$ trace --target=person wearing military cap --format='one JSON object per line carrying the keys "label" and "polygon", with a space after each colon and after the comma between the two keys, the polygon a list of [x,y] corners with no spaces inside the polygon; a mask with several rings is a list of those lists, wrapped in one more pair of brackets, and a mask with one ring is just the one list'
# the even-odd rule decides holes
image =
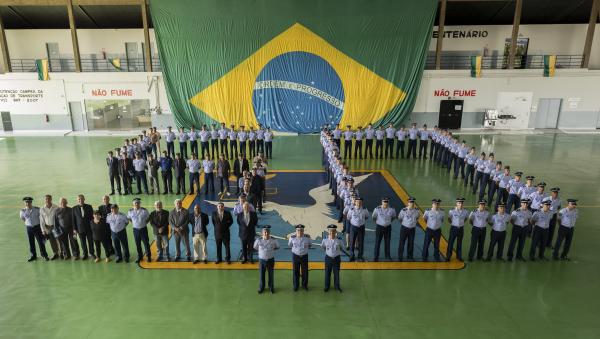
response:
{"label": "person wearing military cap", "polygon": [[550,209],[552,213],[552,217],[550,221],[549,231],[548,238],[546,244],[547,247],[551,247],[553,242],[554,232],[556,226],[558,213],[561,209],[562,202],[559,196],[560,187],[554,187],[550,189],[551,193],[550,197],[546,199],[551,201],[551,205]]}
{"label": "person wearing military cap", "polygon": [[368,219],[369,213],[367,209],[363,207],[363,202],[362,198],[356,198],[354,206],[347,212],[346,217],[350,224],[350,261],[355,261],[355,247],[358,247],[358,261],[364,261],[363,253],[364,249],[365,223]]}
{"label": "person wearing military cap", "polygon": [[37,253],[35,243],[37,241],[41,256],[47,261],[49,260],[40,226],[40,209],[33,205],[33,198],[29,197],[23,197],[24,207],[20,211],[20,219],[23,221],[26,228],[29,244],[30,256],[27,262],[31,262],[37,259]]}
{"label": "person wearing military cap", "polygon": [[123,214],[119,212],[119,208],[117,204],[113,204],[111,207],[111,213],[107,215],[106,220],[110,227],[113,241],[113,245],[116,253],[117,258],[115,262],[118,263],[122,262],[124,257],[125,262],[129,262],[130,256],[126,227],[129,222],[128,218]]}
{"label": "person wearing military cap", "polygon": [[544,255],[548,235],[550,219],[552,218],[552,213],[550,210],[551,203],[548,199],[542,203],[542,209],[534,212],[531,219],[531,222],[534,226],[531,244],[529,257],[531,261],[535,261],[535,253],[538,249],[538,258],[542,260],[548,260]]}
{"label": "person wearing military cap", "polygon": [[507,257],[509,261],[512,261],[515,246],[518,241],[516,257],[518,260],[525,261],[522,255],[523,250],[525,242],[526,234],[526,229],[530,222],[532,215],[527,206],[529,201],[526,199],[521,199],[521,206],[519,209],[512,212],[510,220],[513,226],[512,229],[511,236],[507,253]]}
{"label": "person wearing military cap", "polygon": [[498,212],[490,217],[489,223],[492,228],[489,246],[487,256],[485,261],[490,261],[493,255],[494,249],[497,245],[497,250],[496,259],[503,261],[503,253],[506,236],[507,223],[508,223],[510,219],[510,215],[505,212],[505,204],[501,202],[498,205]]}
{"label": "person wearing military cap", "polygon": [[389,198],[385,197],[382,200],[382,204],[374,209],[372,216],[372,220],[376,223],[376,237],[374,253],[374,260],[376,263],[379,259],[379,255],[380,245],[383,237],[384,243],[384,254],[386,259],[391,260],[390,250],[391,228],[391,224],[396,217],[396,210],[389,206]]}
{"label": "person wearing military cap", "polygon": [[569,260],[568,255],[572,240],[576,221],[578,217],[577,199],[567,199],[567,207],[561,209],[558,215],[559,228],[556,241],[553,252],[553,259],[558,260],[559,258],[559,253],[563,240],[565,241],[563,250],[560,256],[560,260]]}
{"label": "person wearing military cap", "polygon": [[412,123],[411,127],[408,131],[409,142],[408,143],[408,149],[407,158],[410,158],[412,154],[413,159],[417,158],[416,154],[417,148],[417,143],[418,133],[419,131],[416,126],[417,126],[416,123]]}
{"label": "person wearing military cap", "polygon": [[339,126],[339,124],[336,124],[336,126],[332,133],[334,143],[336,144],[338,148],[341,148],[341,141],[342,131]]}
{"label": "person wearing military cap", "polygon": [[550,196],[546,193],[545,192],[546,183],[545,182],[541,182],[537,184],[537,189],[528,196],[527,198],[531,199],[531,206],[532,212],[542,209],[542,205],[543,201],[548,199]]}
{"label": "person wearing military cap", "polygon": [[415,231],[420,213],[415,204],[416,199],[413,197],[409,197],[408,201],[408,205],[399,212],[398,219],[401,224],[398,252],[399,261],[403,261],[405,244],[407,248],[407,260],[413,260],[414,243]]}
{"label": "person wearing military cap", "polygon": [[[138,263],[146,256],[149,263],[151,261],[151,257],[147,224],[149,220],[149,212],[143,207],[141,207],[141,199],[135,198],[133,201],[133,208],[129,209],[127,216],[128,220],[132,223],[133,229],[134,239],[138,256],[135,262]],[[142,251],[142,244],[143,242],[145,252]]]}
{"label": "person wearing military cap", "polygon": [[439,244],[441,237],[441,228],[443,224],[444,218],[444,211],[439,206],[442,200],[438,199],[433,199],[431,209],[427,209],[424,213],[423,218],[427,224],[424,240],[422,253],[423,261],[428,261],[429,245],[433,239],[434,251],[434,257],[436,261],[440,261]]}
{"label": "person wearing military cap", "polygon": [[308,252],[312,245],[310,235],[304,233],[305,226],[301,224],[295,225],[295,234],[291,235],[289,239],[288,244],[292,251],[293,279],[293,285],[294,291],[298,291],[300,276],[302,276],[302,288],[308,291]]}
{"label": "person wearing military cap", "polygon": [[334,288],[340,292],[342,292],[340,285],[340,270],[342,245],[342,241],[337,236],[337,226],[332,224],[327,226],[328,236],[322,239],[321,247],[325,252],[325,260],[324,258],[325,266],[325,277],[324,292],[328,292],[330,288],[331,277],[332,271],[334,278]]}
{"label": "person wearing military cap", "polygon": [[366,159],[368,155],[371,160],[373,157],[372,150],[373,144],[373,140],[375,136],[375,129],[373,129],[372,124],[368,124],[367,129],[366,127],[364,131],[365,143],[365,159]]}
{"label": "person wearing military cap", "polygon": [[275,259],[274,261],[275,252],[279,247],[277,240],[270,236],[270,225],[265,225],[262,229],[261,237],[256,239],[253,246],[255,250],[258,250],[259,264],[260,279],[258,292],[259,294],[264,291],[265,283],[265,272],[268,272],[268,285],[270,293],[275,293],[274,286],[274,269]]}
{"label": "person wearing military cap", "polygon": [[452,251],[454,247],[454,243],[456,240],[456,252],[458,260],[463,261],[462,254],[462,244],[464,232],[464,226],[465,222],[469,216],[469,212],[463,207],[465,199],[461,197],[456,199],[456,207],[448,212],[448,221],[450,222],[451,228],[450,226],[448,245],[446,255],[446,260],[451,261]]}
{"label": "person wearing military cap", "polygon": [[489,213],[486,209],[486,201],[481,199],[478,203],[478,208],[470,213],[469,217],[469,221],[473,227],[472,228],[470,249],[469,252],[469,261],[473,261],[476,253],[476,259],[479,260],[483,259],[483,253],[486,234],[486,227],[489,220]]}
{"label": "person wearing military cap", "polygon": [[[384,152],[384,139],[386,135],[386,133],[384,129],[383,130],[383,125],[380,125],[378,129],[375,132],[376,143],[375,150],[375,157],[379,159],[383,158]],[[393,134],[392,136],[392,146],[393,144]]]}
{"label": "person wearing military cap", "polygon": [[520,199],[519,196],[519,190],[525,185],[521,180],[522,172],[518,171],[514,173],[514,178],[509,180],[506,188],[508,192],[508,196],[507,207],[506,206],[507,213],[511,213],[512,210],[518,208]]}
{"label": "person wearing military cap", "polygon": [[[354,158],[357,159],[363,159],[362,154],[363,156],[362,149],[362,141],[365,135],[365,133],[359,125],[357,129],[354,133],[355,144],[354,145]],[[358,153],[358,158],[357,156]]]}

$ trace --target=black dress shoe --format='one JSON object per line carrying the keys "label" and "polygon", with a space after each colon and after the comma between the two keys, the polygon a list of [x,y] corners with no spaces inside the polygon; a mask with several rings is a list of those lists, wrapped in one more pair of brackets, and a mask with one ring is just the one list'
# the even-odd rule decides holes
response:
{"label": "black dress shoe", "polygon": [[218,260],[214,262],[216,263],[214,264],[219,264],[222,262]]}
{"label": "black dress shoe", "polygon": [[262,294],[264,290],[262,289],[260,289],[256,292],[258,292],[258,294]]}
{"label": "black dress shoe", "polygon": [[108,194],[112,196],[113,195],[115,195],[115,192],[111,192],[113,193]]}
{"label": "black dress shoe", "polygon": [[207,264],[208,262],[205,258],[203,261],[204,264]]}
{"label": "black dress shoe", "polygon": [[58,259],[58,255],[56,254],[54,254],[50,259],[50,260],[54,260]]}
{"label": "black dress shoe", "polygon": [[241,263],[242,264],[246,264],[247,261],[246,260],[242,260]]}
{"label": "black dress shoe", "polygon": [[329,288],[324,288],[324,292],[328,292],[329,290]]}
{"label": "black dress shoe", "polygon": [[295,292],[299,291],[298,290],[298,287],[294,287],[293,290]]}
{"label": "black dress shoe", "polygon": [[45,261],[49,261],[50,260],[48,256],[46,256],[44,257]]}
{"label": "black dress shoe", "polygon": [[342,289],[340,287],[336,287],[336,290],[341,293],[342,293]]}
{"label": "black dress shoe", "polygon": [[89,258],[87,257],[89,256],[85,255],[80,259],[82,260],[86,260]]}
{"label": "black dress shoe", "polygon": [[141,260],[139,258],[135,260],[135,263],[138,264],[139,264],[139,263]]}
{"label": "black dress shoe", "polygon": [[189,256],[186,258],[188,262],[191,261],[191,257]]}
{"label": "black dress shoe", "polygon": [[37,257],[33,256],[32,256],[26,261],[31,262],[37,260]]}
{"label": "black dress shoe", "polygon": [[231,263],[231,261],[229,260],[227,260],[227,264],[230,265]]}
{"label": "black dress shoe", "polygon": [[120,263],[124,260],[122,258],[118,258],[115,262],[116,263]]}
{"label": "black dress shoe", "polygon": [[272,294],[276,293],[275,292],[274,288],[271,288],[269,289],[271,293]]}
{"label": "black dress shoe", "polygon": [[124,261],[126,262],[124,263],[129,263],[130,259],[128,258],[127,257]]}
{"label": "black dress shoe", "polygon": [[303,286],[304,290],[308,291],[308,289],[309,291],[308,286],[304,286],[304,288]]}
{"label": "black dress shoe", "polygon": [[200,261],[198,260],[194,260],[193,263],[194,265],[198,263]]}
{"label": "black dress shoe", "polygon": [[180,256],[176,256],[174,259],[174,261],[178,261],[180,258]]}

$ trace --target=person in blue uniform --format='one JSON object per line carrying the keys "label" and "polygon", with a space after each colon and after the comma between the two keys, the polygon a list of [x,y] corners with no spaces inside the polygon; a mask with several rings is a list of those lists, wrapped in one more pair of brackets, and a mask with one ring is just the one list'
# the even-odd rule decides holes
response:
{"label": "person in blue uniform", "polygon": [[389,124],[387,128],[385,130],[385,134],[386,138],[385,141],[385,145],[384,158],[387,159],[389,155],[391,160],[392,159],[394,158],[393,154],[394,146],[394,141],[396,134],[396,130],[393,126],[392,124]]}
{"label": "person in blue uniform", "polygon": [[111,207],[111,213],[107,215],[106,220],[110,227],[115,250],[117,258],[115,262],[118,263],[122,262],[124,257],[125,262],[129,263],[130,255],[126,227],[129,222],[126,216],[119,212],[119,208],[117,204],[113,204]]}
{"label": "person in blue uniform", "polygon": [[465,160],[466,167],[464,179],[464,187],[467,187],[467,183],[468,184],[473,187],[474,176],[475,166],[476,160],[477,162],[477,157],[475,153],[475,147],[471,147],[468,154],[465,156]]}
{"label": "person in blue uniform", "polygon": [[508,200],[506,205],[507,213],[511,213],[512,209],[518,209],[520,199],[518,194],[520,189],[525,184],[521,180],[522,172],[518,171],[514,173],[514,178],[510,179],[509,180],[506,188],[508,192]]}
{"label": "person in blue uniform", "polygon": [[531,223],[534,227],[533,228],[529,258],[531,261],[535,261],[535,252],[538,251],[538,259],[543,260],[547,260],[544,254],[545,254],[546,244],[549,231],[549,224],[552,217],[552,213],[550,210],[551,203],[548,199],[542,202],[542,208],[534,212],[531,219]]}
{"label": "person in blue uniform", "polygon": [[399,212],[398,219],[401,225],[400,230],[400,238],[398,250],[399,261],[403,261],[404,255],[405,244],[407,248],[407,260],[414,260],[413,254],[414,250],[414,242],[416,227],[420,214],[419,209],[416,208],[415,203],[416,199],[413,197],[409,197],[408,201],[408,205]]}
{"label": "person in blue uniform", "polygon": [[448,221],[451,227],[450,226],[448,245],[446,255],[446,260],[450,261],[452,256],[452,252],[454,248],[454,243],[456,240],[456,254],[458,260],[463,261],[462,254],[462,244],[464,232],[464,226],[466,221],[469,216],[469,212],[464,208],[464,204],[465,198],[461,197],[456,199],[456,207],[448,212]]}
{"label": "person in blue uniform", "polygon": [[[376,146],[375,147],[375,156],[378,160],[379,159],[383,158],[384,152],[383,144],[386,133],[382,126],[378,126],[380,127],[375,131]],[[392,147],[393,145],[393,137],[392,140]]]}
{"label": "person in blue uniform", "polygon": [[567,206],[559,211],[558,218],[559,227],[556,241],[553,252],[553,260],[559,260],[559,252],[564,239],[564,245],[563,250],[560,256],[560,260],[570,260],[568,255],[572,241],[576,221],[578,217],[577,200],[575,199],[567,199]]}
{"label": "person in blue uniform", "polygon": [[507,224],[510,220],[510,215],[505,212],[505,203],[499,203],[497,208],[498,212],[490,217],[489,224],[492,228],[490,239],[490,243],[485,261],[490,261],[493,256],[494,249],[497,245],[496,259],[502,261],[503,261],[503,254],[506,235]]}
{"label": "person in blue uniform", "polygon": [[373,158],[373,154],[372,150],[373,146],[373,142],[375,135],[375,129],[373,129],[372,124],[368,124],[367,128],[364,130],[365,146],[365,159],[366,159],[368,155],[371,160]]}
{"label": "person in blue uniform", "polygon": [[354,145],[354,158],[357,159],[361,159],[363,158],[362,147],[363,143],[362,140],[364,139],[365,133],[359,125],[357,129],[354,133],[355,144]]}
{"label": "person in blue uniform", "polygon": [[367,209],[363,207],[363,199],[359,197],[355,199],[355,205],[347,212],[346,217],[350,224],[351,231],[350,242],[350,261],[355,261],[355,247],[358,247],[358,261],[364,261],[363,253],[364,249],[365,224],[369,217],[369,213]]}
{"label": "person in blue uniform", "polygon": [[412,154],[413,159],[417,159],[416,152],[417,146],[418,130],[416,127],[416,123],[412,123],[412,125],[408,132],[409,141],[408,146],[407,158],[410,158]]}
{"label": "person in blue uniform", "polygon": [[333,272],[334,280],[334,288],[340,292],[342,292],[340,285],[340,269],[341,261],[342,241],[337,236],[337,226],[332,224],[327,226],[328,236],[322,240],[321,247],[325,252],[325,257],[324,261],[325,265],[325,277],[324,292],[328,292],[330,288],[331,275]]}
{"label": "person in blue uniform", "polygon": [[422,256],[423,261],[427,261],[429,252],[429,245],[433,239],[434,253],[434,258],[436,261],[440,261],[439,245],[441,237],[441,228],[443,224],[444,218],[444,211],[439,206],[442,200],[438,199],[432,199],[432,207],[424,212],[423,219],[426,221],[427,225],[425,232],[423,247]]}
{"label": "person in blue uniform", "polygon": [[431,136],[426,124],[424,124],[422,129],[418,132],[419,140],[420,138],[419,145],[419,158],[423,157],[423,159],[427,159],[427,152],[428,144],[430,137]]}
{"label": "person in blue uniform", "polygon": [[348,158],[349,159],[353,158],[352,157],[352,140],[354,136],[354,132],[351,130],[351,126],[347,124],[347,129],[343,132],[344,140],[344,159]]}
{"label": "person in blue uniform", "polygon": [[40,225],[40,208],[33,206],[33,198],[29,197],[24,197],[23,200],[25,207],[20,210],[20,219],[23,221],[26,228],[29,244],[30,256],[27,261],[30,262],[37,260],[37,253],[35,243],[37,241],[41,256],[47,261],[50,261],[46,250],[44,240]]}
{"label": "person in blue uniform", "polygon": [[521,207],[511,213],[511,218],[510,220],[513,226],[512,229],[511,236],[507,253],[507,257],[509,261],[512,261],[514,252],[515,245],[517,245],[516,259],[518,260],[525,261],[523,254],[523,250],[525,242],[526,234],[526,230],[530,223],[532,215],[527,206],[528,204],[528,199],[522,199],[520,203],[521,203]]}
{"label": "person in blue uniform", "polygon": [[375,208],[372,215],[372,219],[376,224],[376,236],[374,254],[374,261],[377,262],[379,258],[380,245],[383,238],[384,241],[384,254],[386,259],[391,260],[390,248],[391,230],[391,225],[394,219],[396,219],[396,210],[389,206],[389,198],[384,197],[380,206]]}
{"label": "person in blue uniform", "polygon": [[[143,207],[141,207],[141,201],[138,197],[133,200],[133,208],[129,209],[127,215],[127,219],[132,223],[134,238],[138,256],[135,262],[139,263],[145,255],[147,258],[147,262],[151,262],[151,257],[147,224],[149,220],[149,212]],[[143,243],[145,252],[142,251],[142,243]]]}
{"label": "person in blue uniform", "polygon": [[302,277],[302,288],[308,291],[308,254],[309,250],[312,246],[311,238],[310,235],[304,233],[305,226],[301,224],[295,225],[295,234],[290,236],[288,244],[291,249],[292,253],[293,279],[293,287],[294,291],[297,291],[299,287],[300,277]]}
{"label": "person in blue uniform", "polygon": [[255,250],[258,250],[259,264],[260,279],[258,293],[263,293],[265,286],[265,273],[268,273],[268,288],[271,293],[275,293],[274,286],[274,278],[275,252],[279,247],[277,240],[270,236],[270,225],[265,225],[262,229],[261,237],[256,239],[253,246]]}
{"label": "person in blue uniform", "polygon": [[473,261],[476,253],[476,259],[479,260],[483,259],[483,253],[485,241],[486,233],[486,227],[488,223],[489,219],[489,212],[485,209],[486,205],[486,201],[481,199],[478,203],[478,209],[470,213],[469,217],[469,221],[473,227],[472,228],[470,249],[469,252],[469,261]]}
{"label": "person in blue uniform", "polygon": [[549,199],[551,201],[551,205],[550,209],[553,214],[552,218],[550,221],[549,233],[548,238],[546,245],[547,247],[551,247],[552,245],[554,235],[557,221],[558,213],[561,209],[562,202],[559,196],[560,187],[554,187],[550,189],[551,195]]}

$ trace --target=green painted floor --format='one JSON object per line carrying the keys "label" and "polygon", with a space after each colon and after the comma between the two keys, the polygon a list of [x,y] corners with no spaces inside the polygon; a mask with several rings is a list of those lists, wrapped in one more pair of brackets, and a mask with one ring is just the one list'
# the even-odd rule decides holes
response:
{"label": "green painted floor", "polygon": [[[581,135],[548,134],[544,135],[464,136],[469,144],[480,145],[484,151],[492,150],[515,170],[535,175],[552,186],[560,186],[563,200],[570,196],[579,198],[581,211],[569,262],[474,263],[459,271],[342,271],[343,294],[322,292],[323,271],[311,271],[310,280],[311,292],[292,292],[290,271],[276,271],[276,295],[257,295],[257,271],[142,270],[134,264],[111,264],[84,262],[27,262],[28,248],[24,227],[18,218],[22,195],[32,195],[40,206],[42,194],[50,193],[57,197],[66,196],[73,205],[77,193],[83,193],[96,206],[107,189],[104,153],[120,143],[121,137],[21,137],[0,139],[0,328],[0,338],[252,338],[256,337],[287,338],[400,338],[600,338],[600,223],[596,209],[600,207],[600,135]],[[373,160],[352,163],[352,168],[388,168],[409,192],[423,203],[435,196],[443,200],[443,205],[451,204],[457,195],[466,195],[471,206],[475,198],[434,166],[424,161]],[[317,136],[278,137],[274,143],[275,158],[269,166],[273,169],[319,169],[320,153]],[[129,205],[129,199],[117,199],[118,203]],[[466,231],[465,244],[470,240]]]}

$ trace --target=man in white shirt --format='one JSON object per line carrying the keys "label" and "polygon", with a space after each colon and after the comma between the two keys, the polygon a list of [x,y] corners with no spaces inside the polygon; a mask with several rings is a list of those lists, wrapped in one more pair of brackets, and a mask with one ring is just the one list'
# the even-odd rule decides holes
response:
{"label": "man in white shirt", "polygon": [[40,227],[43,235],[50,243],[53,253],[54,253],[50,260],[55,260],[58,258],[59,250],[58,242],[53,233],[55,221],[56,213],[58,209],[58,206],[52,203],[52,195],[45,195],[45,204],[40,210]]}

